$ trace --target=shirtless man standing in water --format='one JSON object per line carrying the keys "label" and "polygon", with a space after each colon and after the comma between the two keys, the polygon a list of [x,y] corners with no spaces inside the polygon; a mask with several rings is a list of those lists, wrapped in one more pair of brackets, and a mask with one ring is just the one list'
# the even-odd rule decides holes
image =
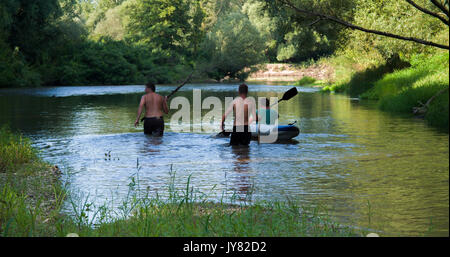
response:
{"label": "shirtless man standing in water", "polygon": [[235,98],[230,106],[226,111],[222,118],[221,128],[223,132],[225,125],[224,123],[227,116],[233,111],[234,115],[233,131],[231,134],[230,145],[234,146],[237,145],[248,146],[251,140],[251,133],[249,129],[249,124],[251,124],[252,120],[256,119],[256,105],[254,99],[247,98],[248,92],[248,87],[245,83],[239,86],[239,97]]}
{"label": "shirtless man standing in water", "polygon": [[146,95],[142,96],[139,107],[138,112],[137,118],[135,122],[135,127],[139,126],[139,120],[143,111],[144,107],[145,107],[144,129],[144,133],[156,136],[163,136],[164,130],[164,124],[163,115],[169,112],[167,104],[167,98],[155,93],[155,84],[149,82],[146,86]]}

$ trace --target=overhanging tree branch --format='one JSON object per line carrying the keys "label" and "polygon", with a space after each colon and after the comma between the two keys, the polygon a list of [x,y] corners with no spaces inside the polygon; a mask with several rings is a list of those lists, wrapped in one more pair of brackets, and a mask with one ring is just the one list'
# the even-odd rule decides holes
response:
{"label": "overhanging tree branch", "polygon": [[322,18],[318,18],[318,19],[314,21],[310,24],[307,26],[312,26],[322,20],[320,19]]}
{"label": "overhanging tree branch", "polygon": [[304,14],[317,17],[323,19],[329,20],[336,23],[340,24],[351,29],[362,31],[367,33],[379,35],[383,36],[402,40],[409,41],[421,44],[449,50],[449,46],[417,38],[411,37],[407,37],[381,31],[369,29],[364,28],[342,20],[333,16],[323,14],[299,8],[294,5],[289,1],[284,0],[278,0],[298,12]]}
{"label": "overhanging tree branch", "polygon": [[418,5],[414,2],[411,0],[406,0],[408,3],[424,13],[432,16],[439,19],[440,20],[448,26],[449,25],[449,21],[450,20],[446,19],[440,15],[429,10]]}
{"label": "overhanging tree branch", "polygon": [[429,0],[445,14],[450,18],[449,13],[449,11],[443,4],[436,0]]}

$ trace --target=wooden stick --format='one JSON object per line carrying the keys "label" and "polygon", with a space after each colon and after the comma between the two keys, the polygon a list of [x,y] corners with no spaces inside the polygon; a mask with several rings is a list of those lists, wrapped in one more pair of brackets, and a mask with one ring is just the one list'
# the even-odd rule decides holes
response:
{"label": "wooden stick", "polygon": [[172,96],[187,83],[192,77],[194,73],[194,70],[181,85],[180,85],[166,97],[169,98]]}

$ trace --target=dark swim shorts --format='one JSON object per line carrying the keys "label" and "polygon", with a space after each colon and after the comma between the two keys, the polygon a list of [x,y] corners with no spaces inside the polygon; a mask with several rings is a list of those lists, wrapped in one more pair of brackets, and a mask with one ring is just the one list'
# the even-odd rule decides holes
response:
{"label": "dark swim shorts", "polygon": [[155,136],[163,136],[164,130],[164,122],[163,117],[154,117],[150,118],[145,118],[144,121],[144,133],[147,134]]}
{"label": "dark swim shorts", "polygon": [[247,146],[250,144],[251,138],[251,133],[249,130],[248,124],[244,126],[238,126],[240,127],[235,126],[233,127],[233,131],[231,134],[230,145],[242,145]]}

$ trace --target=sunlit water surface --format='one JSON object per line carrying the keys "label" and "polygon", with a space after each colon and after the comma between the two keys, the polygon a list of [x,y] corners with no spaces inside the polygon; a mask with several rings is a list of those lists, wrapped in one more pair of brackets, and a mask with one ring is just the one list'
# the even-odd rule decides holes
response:
{"label": "sunlit water surface", "polygon": [[[449,206],[449,154],[448,135],[429,127],[422,120],[379,112],[374,103],[354,101],[343,95],[322,94],[311,88],[299,88],[300,95],[279,105],[280,123],[297,121],[302,133],[293,142],[282,144],[259,144],[252,142],[249,149],[234,149],[228,146],[228,140],[213,138],[214,133],[176,133],[172,131],[169,122],[174,110],[166,118],[166,135],[162,138],[147,137],[142,132],[142,127],[135,129],[133,125],[139,100],[143,90],[143,86],[103,86],[99,87],[70,87],[0,90],[0,124],[7,123],[31,138],[45,160],[60,166],[64,172],[63,178],[74,195],[87,196],[98,206],[107,202],[116,208],[127,195],[131,177],[139,178],[139,188],[150,193],[166,194],[170,179],[175,172],[175,188],[184,188],[189,176],[191,186],[214,201],[224,199],[281,200],[292,199],[308,206],[324,206],[343,224],[372,229],[388,235],[423,235],[448,236]],[[215,96],[221,99],[234,96],[237,86],[229,84],[196,84],[185,86],[177,95],[192,99],[193,89],[201,89],[202,97]],[[250,85],[251,96],[280,96],[292,86]],[[176,86],[162,86],[157,89],[162,94],[168,94]],[[213,127],[218,128],[220,122],[215,120]],[[202,110],[203,115],[210,110]],[[188,128],[192,125],[183,123]]]}

